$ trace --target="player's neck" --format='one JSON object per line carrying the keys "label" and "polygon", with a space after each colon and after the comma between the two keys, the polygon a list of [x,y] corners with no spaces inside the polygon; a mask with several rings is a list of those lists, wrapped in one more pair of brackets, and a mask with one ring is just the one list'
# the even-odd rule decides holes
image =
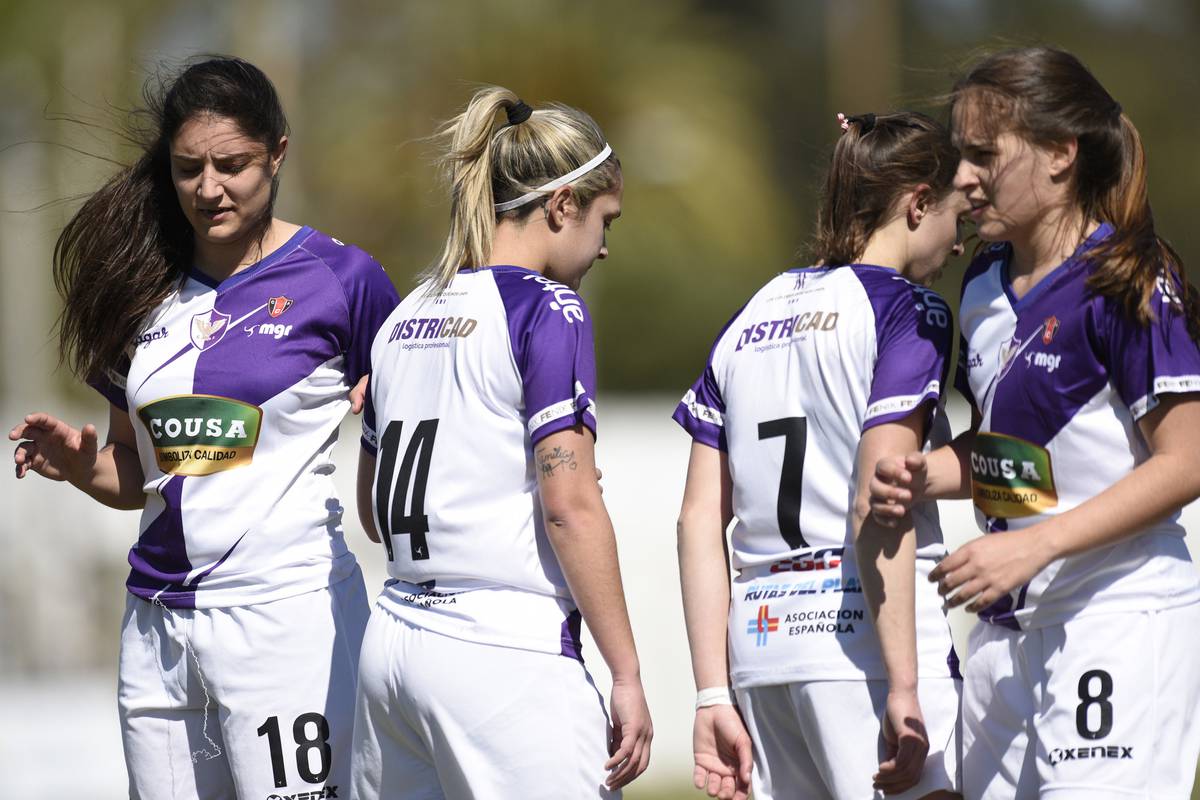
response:
{"label": "player's neck", "polygon": [[896,225],[904,220],[897,219],[877,229],[870,237],[858,262],[884,267],[901,272],[906,264],[908,257],[908,250],[903,231]]}
{"label": "player's neck", "polygon": [[537,231],[530,226],[503,220],[494,230],[492,249],[487,262],[492,265],[510,265],[522,267],[541,273],[545,273],[549,260],[546,244],[543,237],[537,235]]}
{"label": "player's neck", "polygon": [[198,270],[214,280],[222,281],[264,259],[284,244],[299,230],[299,226],[279,219],[273,219],[262,237],[250,237],[230,242],[211,242],[197,238],[194,245],[193,262]]}

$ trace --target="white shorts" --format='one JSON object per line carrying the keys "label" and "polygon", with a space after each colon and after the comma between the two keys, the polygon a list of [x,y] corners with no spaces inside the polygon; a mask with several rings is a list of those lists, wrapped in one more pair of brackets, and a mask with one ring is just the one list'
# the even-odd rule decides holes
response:
{"label": "white shorts", "polygon": [[307,800],[348,795],[354,695],[359,647],[370,610],[360,570],[331,587],[263,604],[202,610],[171,609],[130,596],[123,622],[119,670],[119,707],[131,797],[135,800],[226,799],[265,800],[298,796]]}
{"label": "white shorts", "polygon": [[[754,745],[753,797],[757,800],[823,800],[860,800],[885,796],[873,790],[872,781],[885,752],[880,730],[888,690],[886,680],[849,680],[841,681],[808,681],[740,689],[735,692]],[[932,678],[919,681],[918,695],[931,746],[919,784],[907,792],[886,796],[894,800],[918,799],[938,790],[957,791],[959,768],[959,709],[961,682],[953,678]]]}
{"label": "white shorts", "polygon": [[615,798],[621,795],[603,788],[609,726],[602,699],[581,662],[564,656],[464,641],[413,626],[377,606],[368,626],[361,657],[354,739],[352,799],[369,800],[400,798],[404,800],[538,798]]}
{"label": "white shorts", "polygon": [[964,677],[964,795],[971,800],[1144,798],[1188,800],[1200,750],[1200,604],[1160,611],[1088,615],[1060,624],[1020,632],[980,622],[971,633]]}

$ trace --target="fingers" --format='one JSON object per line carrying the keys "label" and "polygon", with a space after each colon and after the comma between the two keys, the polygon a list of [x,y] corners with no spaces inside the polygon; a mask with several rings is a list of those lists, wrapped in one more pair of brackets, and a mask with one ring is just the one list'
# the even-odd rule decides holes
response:
{"label": "fingers", "polygon": [[637,733],[631,730],[622,739],[620,745],[609,760],[605,764],[605,768],[611,771],[605,782],[609,788],[616,789],[625,786],[641,774],[648,765],[650,753],[650,741],[648,729]]}
{"label": "fingers", "polygon": [[80,438],[80,453],[94,459],[98,451],[98,432],[96,427],[92,423],[87,423],[82,427]]}
{"label": "fingers", "polygon": [[924,738],[911,734],[900,737],[894,756],[880,764],[879,770],[874,777],[874,786],[886,794],[891,794],[905,791],[915,785],[919,781],[928,751],[928,745]]}
{"label": "fingers", "polygon": [[752,743],[749,735],[741,736],[735,744],[735,748],[738,761],[738,775],[741,788],[748,792],[750,786],[753,761]]}
{"label": "fingers", "polygon": [[17,479],[23,479],[33,465],[38,453],[37,443],[30,441],[19,443],[14,451],[13,460],[14,458],[15,475]]}
{"label": "fingers", "polygon": [[362,412],[364,407],[369,375],[364,375],[350,392],[349,397],[351,404],[351,413],[356,415]]}

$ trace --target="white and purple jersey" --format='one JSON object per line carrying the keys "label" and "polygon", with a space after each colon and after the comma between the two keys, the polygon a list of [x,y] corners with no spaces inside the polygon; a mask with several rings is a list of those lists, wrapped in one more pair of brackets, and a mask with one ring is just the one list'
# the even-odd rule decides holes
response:
{"label": "white and purple jersey", "polygon": [[[734,684],[742,687],[805,680],[886,676],[855,565],[851,512],[856,487],[858,446],[865,430],[921,412],[929,422],[926,429],[935,443],[949,437],[940,402],[949,364],[952,319],[947,305],[935,292],[910,283],[891,269],[867,264],[795,270],[777,276],[751,298],[718,336],[703,374],[677,407],[674,417],[698,442],[727,452],[733,490],[732,562],[740,574],[734,584],[729,633]],[[917,579],[918,637],[923,676],[949,675],[950,639],[935,586]],[[926,574],[945,552],[935,507],[927,503],[914,511],[919,574]]]}
{"label": "white and purple jersey", "polygon": [[369,343],[399,298],[381,266],[366,254],[305,226],[266,258],[218,283],[193,268],[180,288],[163,300],[129,350],[129,358],[92,385],[115,405],[128,412],[134,427],[147,497],[138,540],[128,555],[132,570],[127,584],[131,594],[176,608],[213,608],[266,602],[331,585],[354,571],[355,559],[344,543],[341,527],[342,508],[334,487],[331,455],[339,425],[349,407],[348,391],[369,369]]}
{"label": "white and purple jersey", "polygon": [[[1146,327],[1124,314],[1119,302],[1092,293],[1085,284],[1094,267],[1086,253],[1113,231],[1107,223],[1096,230],[1071,257],[1018,300],[1007,279],[1011,248],[1005,244],[992,245],[977,256],[964,277],[961,311],[962,344],[956,385],[983,418],[971,457],[973,499],[980,528],[988,533],[1024,528],[1071,509],[1106,490],[1151,455],[1136,423],[1167,394],[1200,392],[1200,350],[1191,339],[1167,278],[1161,278],[1151,301],[1156,320]],[[1054,562],[1028,582],[981,613],[984,620],[1016,628],[1041,627],[1083,614],[1163,608],[1200,601],[1200,582],[1184,542],[1185,532],[1176,513],[1121,542]]]}
{"label": "white and purple jersey", "polygon": [[532,448],[550,434],[582,424],[595,434],[595,371],[591,319],[577,293],[533,271],[512,266],[460,270],[446,290],[433,295],[427,282],[406,297],[380,330],[371,351],[372,373],[369,402],[364,414],[364,447],[378,456],[374,492],[375,522],[388,554],[389,581],[379,599],[380,605],[411,624],[464,640],[577,656],[580,618],[544,529]]}

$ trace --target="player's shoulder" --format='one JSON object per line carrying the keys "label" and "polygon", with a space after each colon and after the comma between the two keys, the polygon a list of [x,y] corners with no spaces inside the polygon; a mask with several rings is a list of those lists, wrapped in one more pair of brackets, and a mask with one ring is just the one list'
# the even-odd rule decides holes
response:
{"label": "player's shoulder", "polygon": [[383,269],[379,262],[362,249],[318,230],[310,228],[300,245],[302,249],[325,266],[330,272],[343,281],[367,278],[375,278]]}
{"label": "player's shoulder", "polygon": [[983,246],[976,252],[964,273],[962,284],[962,296],[966,294],[968,287],[979,280],[997,276],[999,272],[1010,257],[1011,247],[1007,242],[996,242]]}
{"label": "player's shoulder", "polygon": [[492,276],[510,321],[521,320],[531,324],[562,324],[570,326],[577,324],[590,325],[590,314],[582,297],[570,287],[534,271],[518,267],[490,267],[486,272]]}

